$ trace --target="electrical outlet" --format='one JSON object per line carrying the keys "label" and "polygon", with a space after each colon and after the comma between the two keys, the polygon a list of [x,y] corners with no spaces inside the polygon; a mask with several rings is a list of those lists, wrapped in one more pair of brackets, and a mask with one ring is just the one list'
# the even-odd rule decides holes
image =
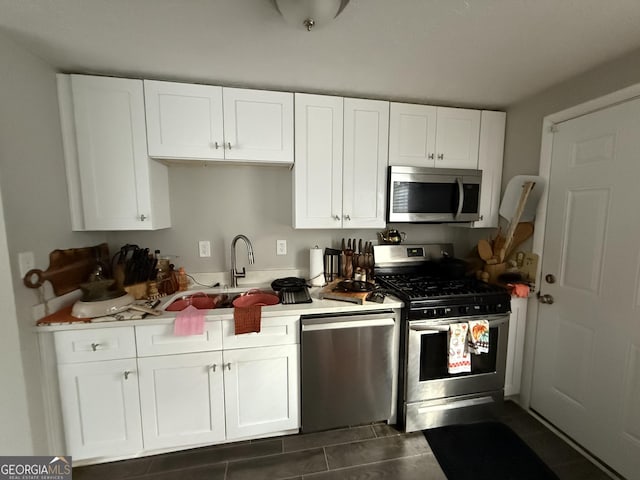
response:
{"label": "electrical outlet", "polygon": [[287,255],[287,241],[285,240],[277,240],[276,249],[276,254],[279,255]]}
{"label": "electrical outlet", "polygon": [[23,279],[27,272],[35,268],[35,264],[34,253],[30,251],[26,252],[22,252],[18,253],[18,261],[20,273],[20,277]]}
{"label": "electrical outlet", "polygon": [[211,245],[210,241],[206,240],[201,240],[203,241],[199,241],[198,245],[199,251],[199,256],[202,257],[211,257]]}

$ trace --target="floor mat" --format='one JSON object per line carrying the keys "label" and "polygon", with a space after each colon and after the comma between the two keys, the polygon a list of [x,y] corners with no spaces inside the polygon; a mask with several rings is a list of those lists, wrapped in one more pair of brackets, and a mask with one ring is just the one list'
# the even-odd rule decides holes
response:
{"label": "floor mat", "polygon": [[498,422],[478,423],[446,426],[422,431],[423,432],[448,480],[560,480],[546,464],[507,426]]}

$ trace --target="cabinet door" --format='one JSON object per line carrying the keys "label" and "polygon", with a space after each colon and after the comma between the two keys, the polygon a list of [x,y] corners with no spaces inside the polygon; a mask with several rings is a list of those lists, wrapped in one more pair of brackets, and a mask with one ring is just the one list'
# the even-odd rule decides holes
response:
{"label": "cabinet door", "polygon": [[99,362],[58,365],[61,404],[63,413],[67,452],[77,460],[95,457],[111,457],[137,453],[143,449],[142,439],[136,363],[136,359],[125,359]]}
{"label": "cabinet door", "polygon": [[138,359],[139,370],[140,400],[145,449],[165,448],[200,444],[225,440],[222,353],[218,352],[199,353],[142,358]]}
{"label": "cabinet door", "polygon": [[444,168],[476,169],[478,165],[478,155],[480,124],[480,111],[466,109],[437,107],[436,148],[435,168]]}
{"label": "cabinet door", "polygon": [[160,158],[189,159],[197,160],[224,159],[224,151],[222,88],[215,86],[144,80],[144,86],[149,156]]}
{"label": "cabinet door", "polygon": [[390,103],[389,165],[394,165],[424,167],[435,167],[436,116],[437,108],[432,106],[398,103]]}
{"label": "cabinet door", "polygon": [[386,202],[386,183],[388,156],[389,116],[389,102],[381,101],[344,98],[344,139],[343,162],[343,228],[384,228],[386,224],[385,220]]}
{"label": "cabinet door", "polygon": [[511,304],[512,311],[509,322],[509,332],[504,392],[506,396],[519,394],[520,392],[525,334],[527,306],[527,298],[520,298],[512,297]]}
{"label": "cabinet door", "polygon": [[480,220],[472,223],[473,228],[497,228],[499,220],[500,193],[502,174],[506,115],[504,112],[490,111],[482,111],[481,118],[480,136],[478,162],[478,169],[483,171],[482,176],[480,206]]}
{"label": "cabinet door", "polygon": [[161,196],[157,199],[152,187],[158,190],[165,189],[168,195],[168,183],[165,165],[153,165],[147,154],[143,90],[142,81],[118,78],[71,75],[71,84],[76,135],[78,167],[85,230],[137,230],[169,227],[168,197],[165,199],[166,211],[154,211],[161,205],[151,204],[157,200],[163,201]]}
{"label": "cabinet door", "polygon": [[299,352],[298,345],[281,346],[231,350],[224,351],[224,360],[227,367],[224,374],[227,436],[229,440],[299,428],[300,424],[299,411]]}
{"label": "cabinet door", "polygon": [[226,160],[237,160],[242,161],[293,164],[293,94],[288,92],[280,92],[244,89],[223,88],[224,120],[225,156]]}
{"label": "cabinet door", "polygon": [[343,101],[341,97],[301,94],[295,94],[295,153],[296,161],[294,167],[294,228],[342,228],[342,223]]}

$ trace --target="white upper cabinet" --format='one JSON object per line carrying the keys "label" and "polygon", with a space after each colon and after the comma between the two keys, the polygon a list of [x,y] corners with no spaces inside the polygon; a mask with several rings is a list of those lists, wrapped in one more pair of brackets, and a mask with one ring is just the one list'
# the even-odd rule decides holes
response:
{"label": "white upper cabinet", "polygon": [[389,102],[316,95],[296,94],[295,102],[296,136],[296,164],[294,170],[294,228],[383,228],[385,224],[386,175],[388,151]]}
{"label": "white upper cabinet", "polygon": [[397,103],[391,103],[390,114],[389,165],[397,165],[423,167],[477,169],[478,155],[480,124],[480,111],[476,110]]}
{"label": "white upper cabinet", "polygon": [[171,159],[225,161],[277,164],[293,164],[293,93],[219,87],[215,86],[144,80],[149,155],[156,158]]}
{"label": "white upper cabinet", "polygon": [[343,152],[343,97],[338,97],[302,94],[295,94],[295,124],[296,138],[295,145],[296,163],[294,167],[294,228],[342,228],[342,174]]}
{"label": "white upper cabinet", "polygon": [[169,196],[167,167],[149,158],[147,152],[143,89],[142,80],[77,75],[58,75],[58,90],[72,222],[73,230],[151,230],[170,226]]}
{"label": "white upper cabinet", "polygon": [[472,223],[473,228],[497,228],[499,221],[500,194],[503,164],[504,142],[505,135],[506,113],[495,111],[482,111],[481,116],[480,142],[479,146],[478,169],[483,171],[481,187],[480,208],[480,220]]}
{"label": "white upper cabinet", "polygon": [[147,124],[148,152],[151,157],[164,158],[214,159],[224,159],[224,145],[222,88],[215,86],[144,80],[145,105]]}

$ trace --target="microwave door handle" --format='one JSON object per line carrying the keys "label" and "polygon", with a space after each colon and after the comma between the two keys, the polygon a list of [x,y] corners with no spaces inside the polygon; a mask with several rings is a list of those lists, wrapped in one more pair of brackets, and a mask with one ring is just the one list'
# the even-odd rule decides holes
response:
{"label": "microwave door handle", "polygon": [[454,216],[455,219],[457,219],[461,213],[462,211],[464,200],[464,191],[462,181],[463,180],[459,177],[456,178],[456,183],[458,187],[458,206],[457,211]]}

